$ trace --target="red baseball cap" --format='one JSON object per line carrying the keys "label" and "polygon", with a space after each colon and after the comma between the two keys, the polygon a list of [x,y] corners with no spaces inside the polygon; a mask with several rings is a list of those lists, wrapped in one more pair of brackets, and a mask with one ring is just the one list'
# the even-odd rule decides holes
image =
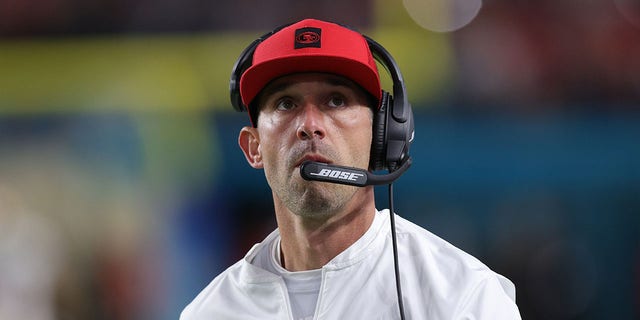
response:
{"label": "red baseball cap", "polygon": [[313,19],[306,19],[285,27],[268,37],[257,46],[253,55],[252,65],[242,75],[240,81],[240,94],[244,105],[249,106],[263,88],[271,81],[279,77],[291,74],[305,72],[324,72],[339,75],[354,81],[380,101],[382,94],[379,73],[366,39],[359,33],[334,23]]}

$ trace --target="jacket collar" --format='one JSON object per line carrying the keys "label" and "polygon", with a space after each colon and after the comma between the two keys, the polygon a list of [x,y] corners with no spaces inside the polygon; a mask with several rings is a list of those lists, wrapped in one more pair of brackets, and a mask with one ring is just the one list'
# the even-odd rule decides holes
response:
{"label": "jacket collar", "polygon": [[[377,211],[372,224],[362,237],[326,264],[323,269],[327,271],[333,271],[349,267],[361,261],[373,252],[377,248],[383,245],[386,237],[380,234],[389,232],[388,219],[388,209],[381,211]],[[264,250],[269,251],[272,243],[280,238],[279,230],[277,228],[261,242],[253,246],[241,261],[240,266],[239,280],[243,282],[256,284],[280,281],[281,277],[251,263],[257,255]]]}
{"label": "jacket collar", "polygon": [[385,237],[379,235],[386,230],[388,216],[384,214],[387,210],[380,211],[376,211],[372,224],[362,237],[326,264],[323,268],[329,270],[337,270],[351,266],[361,261],[372,253],[377,248],[383,244]]}

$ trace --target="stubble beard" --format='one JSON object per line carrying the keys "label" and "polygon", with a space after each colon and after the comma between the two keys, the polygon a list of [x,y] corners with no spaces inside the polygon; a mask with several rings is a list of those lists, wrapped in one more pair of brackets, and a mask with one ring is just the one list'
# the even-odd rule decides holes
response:
{"label": "stubble beard", "polygon": [[313,181],[307,181],[300,178],[293,178],[288,188],[282,192],[276,192],[287,208],[294,214],[301,217],[317,220],[323,220],[331,217],[342,210],[350,199],[352,198],[356,191],[356,187]]}
{"label": "stubble beard", "polygon": [[[326,219],[341,211],[352,197],[354,196],[358,188],[353,186],[343,185],[325,182],[311,181],[304,180],[301,176],[298,168],[295,168],[288,177],[275,178],[280,181],[269,182],[275,197],[279,199],[289,211],[298,216],[311,219]],[[292,153],[297,156],[289,157],[284,167],[279,170],[285,170],[296,166],[293,162],[304,154],[304,150]],[[325,150],[324,154],[330,156],[333,154]]]}

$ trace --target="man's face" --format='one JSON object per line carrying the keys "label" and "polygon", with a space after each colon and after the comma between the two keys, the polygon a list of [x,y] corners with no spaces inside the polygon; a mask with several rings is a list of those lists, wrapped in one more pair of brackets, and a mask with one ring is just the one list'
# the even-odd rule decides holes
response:
{"label": "man's face", "polygon": [[276,198],[280,200],[294,213],[302,216],[315,217],[327,216],[344,206],[357,191],[356,187],[319,182],[313,182],[302,179],[299,172],[299,165],[306,160],[318,161],[332,164],[368,169],[372,132],[372,112],[369,106],[367,96],[362,89],[347,79],[334,75],[319,73],[305,73],[287,76],[276,79],[265,88],[259,98],[259,114],[257,128],[253,129],[255,137],[254,148],[258,161],[251,166],[264,168],[266,178]]}

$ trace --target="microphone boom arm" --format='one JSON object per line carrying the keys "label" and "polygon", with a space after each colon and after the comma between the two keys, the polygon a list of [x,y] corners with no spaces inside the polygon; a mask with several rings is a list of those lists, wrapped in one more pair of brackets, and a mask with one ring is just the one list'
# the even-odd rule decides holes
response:
{"label": "microphone boom arm", "polygon": [[366,170],[357,168],[333,165],[329,165],[321,162],[307,161],[303,162],[300,167],[300,173],[303,179],[311,181],[316,181],[336,183],[361,187],[369,185],[375,185],[390,184],[402,175],[411,165],[412,159],[408,158],[397,170],[381,175],[376,175]]}

